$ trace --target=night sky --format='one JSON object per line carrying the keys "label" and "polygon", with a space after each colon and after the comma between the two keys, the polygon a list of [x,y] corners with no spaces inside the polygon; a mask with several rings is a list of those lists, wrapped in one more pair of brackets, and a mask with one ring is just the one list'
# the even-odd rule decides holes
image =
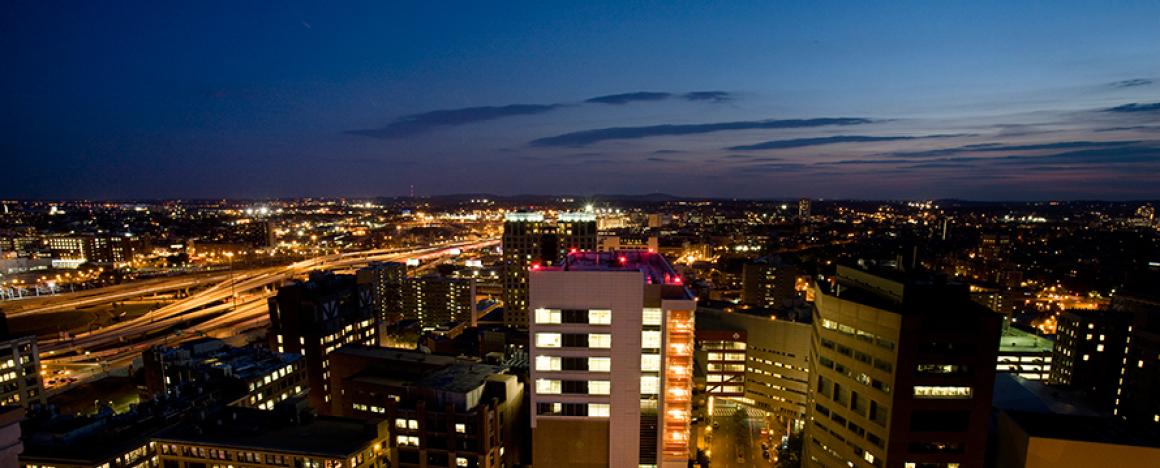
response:
{"label": "night sky", "polygon": [[316,2],[200,1],[178,2],[8,0],[0,15],[0,198],[181,198],[405,195],[413,183],[417,195],[478,192],[502,194],[668,193],[685,196],[750,197],[1037,199],[1160,199],[1160,2],[752,2],[542,2]]}

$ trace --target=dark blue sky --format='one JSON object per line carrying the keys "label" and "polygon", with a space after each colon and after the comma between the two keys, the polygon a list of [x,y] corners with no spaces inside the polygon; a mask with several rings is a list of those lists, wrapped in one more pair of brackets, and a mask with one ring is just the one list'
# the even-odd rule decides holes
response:
{"label": "dark blue sky", "polygon": [[69,2],[12,0],[0,12],[0,167],[0,197],[244,197],[400,195],[413,183],[419,194],[469,192],[514,193],[670,193],[687,196],[1025,199],[1160,198],[1160,2],[631,2],[590,2],[566,7],[554,2]]}

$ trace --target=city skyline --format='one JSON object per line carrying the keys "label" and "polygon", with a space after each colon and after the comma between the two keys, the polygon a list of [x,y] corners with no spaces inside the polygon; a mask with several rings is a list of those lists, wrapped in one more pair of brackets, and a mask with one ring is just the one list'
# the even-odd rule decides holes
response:
{"label": "city skyline", "polygon": [[20,3],[0,17],[2,46],[14,72],[0,78],[5,105],[0,140],[9,179],[0,195],[9,198],[272,198],[306,196],[400,196],[463,193],[676,194],[689,197],[1020,200],[1073,199],[1135,200],[1160,198],[1160,31],[1150,25],[1160,6],[1140,3],[1113,9],[1091,4],[1012,5],[1000,4],[776,5],[594,4],[574,7],[522,4],[507,9],[484,6],[351,5],[340,9],[297,3],[278,7],[213,3],[182,7],[146,4],[107,6]]}

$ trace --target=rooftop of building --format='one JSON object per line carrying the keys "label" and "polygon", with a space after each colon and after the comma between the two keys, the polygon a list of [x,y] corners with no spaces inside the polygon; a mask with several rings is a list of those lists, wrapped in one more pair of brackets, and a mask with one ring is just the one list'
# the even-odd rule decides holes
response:
{"label": "rooftop of building", "polygon": [[[546,218],[544,213],[539,211],[514,211],[505,213],[504,218],[505,222],[543,222]],[[559,212],[556,216],[559,222],[596,222],[596,214],[591,212],[582,211],[580,212]]]}
{"label": "rooftop of building", "polygon": [[205,338],[182,344],[173,348],[166,348],[161,351],[169,363],[180,363],[180,353],[189,353],[189,364],[201,365],[221,370],[228,375],[244,380],[265,376],[271,372],[302,359],[302,355],[291,353],[278,353],[261,346],[233,347],[218,339]]}
{"label": "rooftop of building", "polygon": [[549,271],[638,271],[642,273],[646,284],[666,286],[673,287],[665,289],[665,298],[678,299],[692,299],[692,294],[685,287],[683,278],[676,272],[663,255],[649,250],[618,250],[597,252],[587,251],[571,251],[561,265],[543,267],[535,264],[532,270]]}
{"label": "rooftop of building", "polygon": [[454,357],[429,354],[420,351],[395,348],[362,346],[355,345],[353,346],[345,346],[334,351],[335,354],[342,354],[397,362],[402,365],[422,363],[427,365],[446,366],[456,363],[460,360]]}
{"label": "rooftop of building", "polygon": [[1130,427],[1115,418],[1103,416],[1090,416],[1009,410],[1004,412],[1031,437],[1057,439],[1121,445],[1152,447],[1160,447],[1160,438],[1155,432],[1145,432]]}
{"label": "rooftop of building", "polygon": [[1040,336],[1012,327],[1004,327],[1000,343],[1000,353],[1021,352],[1045,352],[1049,353],[1053,350],[1054,342],[1052,339]]}
{"label": "rooftop of building", "polygon": [[1050,387],[1038,381],[1029,380],[1013,374],[1003,373],[997,373],[995,380],[992,404],[996,409],[1014,411],[1053,413],[1062,415],[1083,416],[1099,416],[1104,414],[1087,405],[1083,392],[1057,387]]}
{"label": "rooftop of building", "polygon": [[442,369],[429,373],[413,385],[422,387],[457,393],[464,393],[472,391],[483,385],[491,375],[500,373],[502,369],[498,366],[478,364],[457,363]]}
{"label": "rooftop of building", "polygon": [[191,421],[163,430],[154,439],[163,442],[290,453],[333,458],[344,458],[366,448],[380,436],[376,425],[359,419],[323,416],[315,417],[294,417],[283,411],[266,411],[249,408],[228,407],[212,417],[199,421]]}
{"label": "rooftop of building", "polygon": [[293,291],[305,297],[314,298],[328,296],[349,291],[357,285],[356,275],[337,274],[321,271],[311,271],[307,281],[293,281],[279,288],[278,297]]}
{"label": "rooftop of building", "polygon": [[87,465],[96,466],[111,461],[116,457],[147,444],[156,433],[176,423],[182,416],[195,408],[213,404],[215,394],[212,390],[188,383],[180,395],[163,396],[157,400],[145,401],[131,407],[128,412],[113,415],[112,408],[105,407],[96,415],[76,416],[61,414],[55,405],[50,405],[31,412],[21,424],[22,433],[25,449],[20,458],[26,460],[46,462],[50,465]]}
{"label": "rooftop of building", "polygon": [[907,271],[869,265],[838,265],[836,275],[829,281],[820,281],[816,283],[820,293],[826,295],[880,309],[903,314],[953,311],[975,313],[995,313],[988,308],[970,299],[969,287],[965,284],[948,281],[945,276],[922,271]]}

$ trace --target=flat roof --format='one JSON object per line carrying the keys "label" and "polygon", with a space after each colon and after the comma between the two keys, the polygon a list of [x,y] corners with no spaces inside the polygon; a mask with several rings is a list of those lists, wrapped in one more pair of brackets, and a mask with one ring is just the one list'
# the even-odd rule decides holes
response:
{"label": "flat roof", "polygon": [[292,422],[284,412],[232,407],[224,410],[213,417],[199,422],[188,422],[162,431],[155,436],[156,440],[166,442],[313,455],[334,458],[344,458],[370,445],[379,437],[376,425],[360,419],[323,416],[305,419],[301,422]]}
{"label": "flat roof", "polygon": [[428,374],[414,384],[417,386],[458,393],[466,393],[479,388],[487,381],[488,377],[501,371],[501,367],[482,364],[455,364]]}
{"label": "flat roof", "polygon": [[1000,352],[1051,352],[1055,343],[1052,339],[1035,335],[1013,327],[1005,327],[1002,335],[1000,339]]}
{"label": "flat roof", "polygon": [[1156,434],[1132,429],[1122,422],[1111,417],[1070,415],[1049,413],[1007,410],[1003,412],[1032,437],[1091,442],[1109,444],[1160,448],[1160,438]]}
{"label": "flat roof", "polygon": [[[692,299],[692,295],[685,287],[684,280],[661,254],[648,250],[634,250],[596,251],[574,251],[569,253],[562,264],[548,267],[533,266],[533,271],[638,271],[643,273],[645,284],[673,287],[671,293],[667,287],[664,295],[666,299]],[[679,294],[672,294],[678,290]]]}

